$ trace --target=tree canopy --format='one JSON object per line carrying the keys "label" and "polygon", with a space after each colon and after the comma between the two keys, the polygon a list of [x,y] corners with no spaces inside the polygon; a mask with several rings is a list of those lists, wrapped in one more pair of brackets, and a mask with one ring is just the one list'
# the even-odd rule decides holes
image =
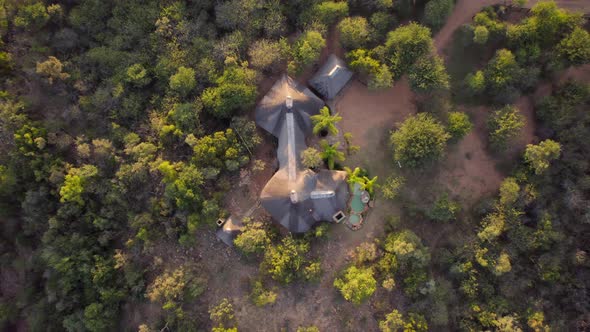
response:
{"label": "tree canopy", "polygon": [[450,136],[442,125],[428,114],[422,113],[408,118],[401,124],[397,130],[393,131],[390,137],[390,141],[393,147],[394,155],[394,159],[402,163],[402,166],[411,167],[423,166],[442,157],[447,142]]}

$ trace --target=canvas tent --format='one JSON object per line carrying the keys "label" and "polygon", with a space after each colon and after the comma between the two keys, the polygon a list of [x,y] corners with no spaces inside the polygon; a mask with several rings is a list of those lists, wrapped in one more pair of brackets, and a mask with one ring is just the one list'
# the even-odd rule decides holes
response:
{"label": "canvas tent", "polygon": [[265,186],[261,193],[261,204],[267,210],[274,220],[292,232],[297,233],[307,232],[316,222],[332,220],[334,214],[345,209],[349,194],[345,172],[323,170],[317,173],[305,168],[301,165],[300,154],[306,147],[305,139],[311,132],[312,127],[310,116],[319,113],[319,109],[325,104],[308,89],[297,84],[289,77],[283,76],[262,100],[256,110],[256,123],[279,139],[277,154],[279,162],[279,169]]}
{"label": "canvas tent", "polygon": [[339,93],[352,77],[353,73],[348,69],[343,61],[333,54],[327,59],[325,64],[321,67],[314,77],[310,81],[310,85],[323,96],[328,99],[332,99]]}

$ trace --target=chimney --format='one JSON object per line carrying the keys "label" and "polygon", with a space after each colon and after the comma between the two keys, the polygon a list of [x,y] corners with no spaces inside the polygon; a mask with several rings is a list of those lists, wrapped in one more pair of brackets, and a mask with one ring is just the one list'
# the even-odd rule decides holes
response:
{"label": "chimney", "polygon": [[296,191],[295,190],[291,190],[290,195],[290,199],[292,204],[294,204],[298,203],[298,196]]}
{"label": "chimney", "polygon": [[289,95],[287,95],[286,100],[286,106],[288,110],[292,109],[293,105],[293,100],[291,96]]}

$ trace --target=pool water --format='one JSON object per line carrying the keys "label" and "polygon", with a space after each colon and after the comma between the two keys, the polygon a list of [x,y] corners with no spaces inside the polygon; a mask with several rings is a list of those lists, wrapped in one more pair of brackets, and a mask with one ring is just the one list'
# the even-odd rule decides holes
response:
{"label": "pool water", "polygon": [[359,224],[361,219],[359,215],[353,214],[351,214],[348,219],[349,223],[352,225],[354,225]]}

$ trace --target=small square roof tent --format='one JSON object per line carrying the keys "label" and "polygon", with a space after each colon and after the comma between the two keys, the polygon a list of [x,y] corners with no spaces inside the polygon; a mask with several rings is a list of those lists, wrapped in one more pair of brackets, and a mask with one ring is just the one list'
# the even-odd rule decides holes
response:
{"label": "small square roof tent", "polygon": [[332,99],[337,95],[353,76],[353,73],[347,68],[345,63],[335,55],[333,53],[327,60],[325,64],[320,68],[318,72],[309,82],[312,87],[323,96],[328,99]]}

